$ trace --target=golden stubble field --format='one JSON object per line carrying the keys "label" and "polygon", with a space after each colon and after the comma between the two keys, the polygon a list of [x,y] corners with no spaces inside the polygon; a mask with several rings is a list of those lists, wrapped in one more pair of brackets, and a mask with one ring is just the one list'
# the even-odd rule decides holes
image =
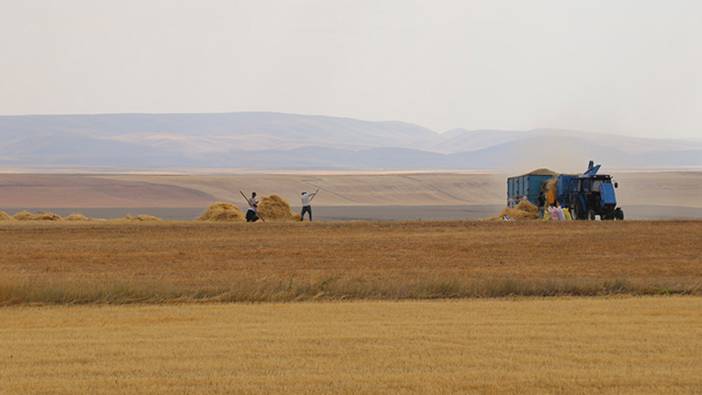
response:
{"label": "golden stubble field", "polygon": [[621,394],[702,393],[702,297],[611,297],[607,298],[548,298],[389,302],[316,302],[281,304],[259,304],[5,307],[0,309],[0,394],[48,393],[68,394],[81,393],[313,393],[590,393]]}
{"label": "golden stubble field", "polygon": [[229,224],[177,223],[134,224],[124,223],[54,224],[22,224],[0,225],[0,303],[6,305],[32,303],[153,303],[195,301],[294,301],[316,299],[413,299],[474,297],[630,294],[700,294],[702,290],[702,222],[626,222],[516,223],[460,222],[401,222]]}

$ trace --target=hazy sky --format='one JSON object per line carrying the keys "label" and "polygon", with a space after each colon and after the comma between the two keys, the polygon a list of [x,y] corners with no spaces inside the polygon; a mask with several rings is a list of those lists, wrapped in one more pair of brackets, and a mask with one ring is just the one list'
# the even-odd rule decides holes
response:
{"label": "hazy sky", "polygon": [[187,112],[274,111],[345,116],[373,120],[400,120],[417,123],[440,131],[454,127],[520,129],[547,127],[578,129],[656,137],[702,137],[702,1],[587,0],[441,1],[380,0],[248,1],[104,0],[0,0],[0,114],[135,112]]}

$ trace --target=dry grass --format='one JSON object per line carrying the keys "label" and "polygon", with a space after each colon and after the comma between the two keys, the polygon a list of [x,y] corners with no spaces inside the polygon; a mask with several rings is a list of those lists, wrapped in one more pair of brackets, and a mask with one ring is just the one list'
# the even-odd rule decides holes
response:
{"label": "dry grass", "polygon": [[134,216],[135,215],[128,215],[123,219],[127,221],[140,222],[157,222],[162,220],[158,217],[151,215],[143,214],[142,214]]}
{"label": "dry grass", "polygon": [[321,299],[414,299],[480,297],[633,294],[702,294],[702,257],[698,246],[702,237],[702,222],[572,222],[562,223],[419,222],[397,223],[282,223],[250,225],[244,224],[181,223],[93,223],[56,224],[22,223],[0,225],[0,304],[49,303],[156,303],[186,301],[287,301]]}
{"label": "dry grass", "polygon": [[10,221],[14,219],[10,216],[10,215],[3,211],[0,211],[0,221]]}
{"label": "dry grass", "polygon": [[218,202],[210,205],[206,211],[199,217],[198,221],[221,222],[244,222],[245,217],[241,210],[236,206],[230,203]]}
{"label": "dry grass", "polygon": [[599,393],[603,394],[702,393],[702,298],[690,297],[653,298],[588,298],[533,300],[487,300],[395,303],[389,302],[101,307],[32,307],[0,309],[1,334],[0,339],[0,392],[7,394],[46,393],[355,393]]}

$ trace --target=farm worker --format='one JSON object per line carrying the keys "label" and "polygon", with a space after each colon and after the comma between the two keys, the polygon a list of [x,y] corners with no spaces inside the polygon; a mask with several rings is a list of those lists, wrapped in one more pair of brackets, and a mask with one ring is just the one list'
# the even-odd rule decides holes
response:
{"label": "farm worker", "polygon": [[544,214],[546,201],[546,197],[544,192],[542,188],[539,194],[537,200],[539,212],[539,218],[544,218]]}
{"label": "farm worker", "polygon": [[558,210],[556,206],[550,206],[548,210],[548,211],[550,215],[551,221],[555,222],[559,221]]}
{"label": "farm worker", "polygon": [[251,197],[247,199],[247,202],[249,206],[247,210],[246,217],[246,221],[249,222],[256,222],[259,218],[257,212],[258,201],[256,197],[257,196],[256,192],[252,192]]}
{"label": "farm worker", "polygon": [[314,198],[318,194],[319,190],[318,188],[314,193],[302,192],[301,195],[301,200],[302,206],[301,217],[300,221],[304,221],[305,214],[308,213],[309,215],[310,222],[312,222],[312,212],[311,203]]}

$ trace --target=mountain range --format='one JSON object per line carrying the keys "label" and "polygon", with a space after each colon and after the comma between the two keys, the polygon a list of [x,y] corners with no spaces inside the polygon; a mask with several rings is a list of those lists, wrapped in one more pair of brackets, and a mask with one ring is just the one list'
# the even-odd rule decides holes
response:
{"label": "mountain range", "polygon": [[124,114],[0,116],[0,168],[93,168],[121,170],[159,170],[173,168],[280,170],[351,170],[527,169],[534,167],[548,167],[570,171],[581,169],[591,159],[615,168],[674,168],[702,166],[702,141],[640,138],[610,134],[551,129],[539,129],[526,131],[454,129],[441,133],[413,124],[401,122],[376,122],[336,117],[262,112],[240,112],[211,114]]}

